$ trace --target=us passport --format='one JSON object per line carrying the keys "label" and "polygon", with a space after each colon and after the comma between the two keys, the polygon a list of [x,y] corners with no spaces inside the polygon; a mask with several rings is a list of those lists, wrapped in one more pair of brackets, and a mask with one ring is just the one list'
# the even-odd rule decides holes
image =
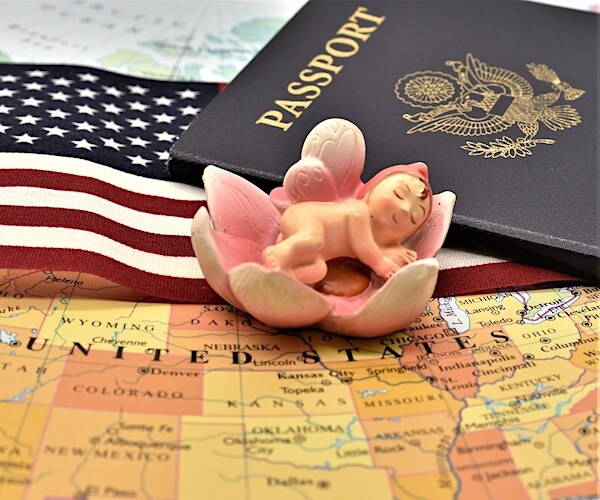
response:
{"label": "us passport", "polygon": [[522,1],[408,1],[309,1],[217,98],[202,112],[172,148],[169,167],[174,180],[200,185],[203,168],[211,164],[233,171],[267,190],[281,183],[287,169],[298,160],[306,134],[320,121],[336,116],[352,121],[364,132],[367,148],[364,181],[389,165],[422,161],[428,164],[433,191],[452,190],[458,195],[448,243],[490,252],[518,262],[551,268],[596,282],[600,281],[598,162],[598,110],[597,15]]}

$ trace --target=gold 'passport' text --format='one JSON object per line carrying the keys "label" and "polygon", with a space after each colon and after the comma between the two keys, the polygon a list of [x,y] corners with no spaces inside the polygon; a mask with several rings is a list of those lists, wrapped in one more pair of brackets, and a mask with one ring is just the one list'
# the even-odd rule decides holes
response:
{"label": "gold 'passport' text", "polygon": [[[262,114],[255,123],[276,128],[285,132],[292,126],[295,118],[299,118],[303,113],[321,93],[323,88],[331,84],[335,75],[339,74],[344,67],[340,61],[353,56],[360,50],[360,42],[365,43],[381,24],[385,20],[385,16],[376,16],[368,12],[367,8],[359,6],[356,10],[338,30],[335,36],[326,42],[324,51],[313,58],[298,75],[299,81],[290,82],[287,86],[288,99],[279,99],[274,101],[275,107]],[[295,100],[293,96],[301,96]]]}

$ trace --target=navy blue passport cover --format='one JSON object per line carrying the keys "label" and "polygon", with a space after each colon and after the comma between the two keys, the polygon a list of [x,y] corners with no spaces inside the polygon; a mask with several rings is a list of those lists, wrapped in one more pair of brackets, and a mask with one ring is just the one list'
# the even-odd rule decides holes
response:
{"label": "navy blue passport cover", "polygon": [[364,180],[389,165],[422,161],[428,163],[433,191],[453,190],[458,196],[448,243],[491,252],[524,263],[547,267],[596,282],[600,281],[598,213],[598,59],[597,15],[522,1],[419,1],[310,1],[198,117],[172,148],[169,167],[174,180],[200,185],[204,166],[213,164],[240,174],[267,190],[280,184],[288,167],[298,160],[304,138],[317,123],[329,117],[343,117],[359,125],[368,144]]}

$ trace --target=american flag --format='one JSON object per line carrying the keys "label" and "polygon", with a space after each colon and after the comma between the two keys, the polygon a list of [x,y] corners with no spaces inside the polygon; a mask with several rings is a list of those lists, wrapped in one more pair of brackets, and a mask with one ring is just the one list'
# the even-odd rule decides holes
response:
{"label": "american flag", "polygon": [[45,269],[86,272],[104,277],[127,287],[169,300],[215,301],[216,297],[203,279],[190,243],[190,223],[195,212],[204,202],[204,192],[201,188],[170,182],[166,163],[171,145],[200,111],[219,92],[215,84],[157,81],[134,78],[90,68],[65,66],[0,65],[0,268]]}
{"label": "american flag", "polygon": [[[170,146],[218,92],[216,84],[158,81],[136,78],[85,67],[49,65],[45,66],[0,64],[0,268],[76,271],[93,274],[163,300],[190,302],[215,302],[220,300],[206,283],[193,253],[190,238],[191,218],[204,201],[203,189],[170,181],[167,165]],[[442,267],[436,296],[463,294],[480,290],[562,280],[570,278],[555,272],[505,262],[491,257],[444,249],[440,257]]]}

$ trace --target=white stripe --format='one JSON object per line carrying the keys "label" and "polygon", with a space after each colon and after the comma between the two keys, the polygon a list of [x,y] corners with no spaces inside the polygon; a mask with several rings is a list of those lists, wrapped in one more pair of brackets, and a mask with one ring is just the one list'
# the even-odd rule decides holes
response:
{"label": "white stripe", "polygon": [[177,200],[205,200],[205,194],[202,188],[174,182],[147,178],[123,172],[106,166],[82,159],[41,154],[25,153],[14,153],[0,152],[0,169],[27,169],[49,171],[97,179],[134,193],[170,198]]}
{"label": "white stripe", "polygon": [[[8,246],[21,246],[35,248],[56,248],[85,250],[109,257],[133,268],[155,274],[174,277],[199,279],[203,277],[199,264],[195,257],[180,257],[164,256],[138,250],[101,235],[79,229],[0,225],[0,244]],[[448,269],[503,262],[505,261],[497,258],[475,253],[443,248],[438,255],[441,269]]]}
{"label": "white stripe", "polygon": [[487,255],[474,252],[447,248],[442,248],[437,256],[437,258],[440,264],[440,269],[449,269],[474,266],[488,264],[506,262],[505,260]]}
{"label": "white stripe", "polygon": [[19,186],[15,187],[10,187],[0,187],[0,205],[8,205],[24,207],[44,207],[80,210],[97,214],[131,228],[155,234],[183,236],[189,236],[191,229],[191,218],[152,214],[125,207],[97,196],[85,193]]}
{"label": "white stripe", "polygon": [[0,225],[0,241],[2,245],[38,248],[57,248],[69,250],[84,250],[111,258],[128,266],[143,271],[169,277],[198,279],[203,277],[199,264],[194,257],[182,257],[164,256],[138,250],[114,241],[107,237],[83,230],[61,228],[31,227]]}

